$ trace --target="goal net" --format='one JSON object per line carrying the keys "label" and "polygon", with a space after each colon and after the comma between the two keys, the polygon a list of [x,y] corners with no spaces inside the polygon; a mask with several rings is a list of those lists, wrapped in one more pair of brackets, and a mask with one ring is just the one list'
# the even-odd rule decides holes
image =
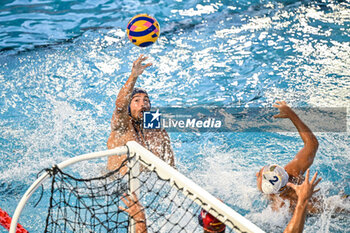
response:
{"label": "goal net", "polygon": [[[261,229],[220,201],[189,179],[168,165],[136,142],[128,142],[126,146],[102,152],[88,154],[76,157],[52,167],[30,187],[19,204],[14,215],[10,232],[16,232],[14,227],[27,200],[39,185],[47,178],[51,178],[51,193],[49,207],[46,221],[45,232],[82,232],[136,232],[136,223],[132,217],[119,207],[126,208],[126,194],[134,193],[142,207],[142,211],[145,217],[144,222],[148,228],[143,232],[203,232],[199,217],[201,210],[205,210],[226,226],[225,232],[263,232]],[[128,172],[122,176],[118,168],[102,176],[85,179],[65,173],[63,168],[78,162],[111,155],[122,155],[123,153],[128,155],[122,166],[128,166]]]}

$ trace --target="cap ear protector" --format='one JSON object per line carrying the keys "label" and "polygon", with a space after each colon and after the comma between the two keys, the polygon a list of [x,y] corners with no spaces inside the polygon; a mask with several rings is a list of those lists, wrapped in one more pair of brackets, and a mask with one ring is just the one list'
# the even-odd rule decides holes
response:
{"label": "cap ear protector", "polygon": [[202,209],[199,215],[198,216],[198,221],[200,226],[202,226],[205,231],[212,232],[223,232],[227,226],[224,224],[214,217],[209,213],[203,209]]}
{"label": "cap ear protector", "polygon": [[261,183],[262,192],[266,194],[275,194],[280,192],[281,188],[285,187],[288,181],[289,177],[288,173],[286,172],[284,168],[278,165],[268,165],[263,168],[262,175],[262,185]]}
{"label": "cap ear protector", "polygon": [[[141,93],[146,94],[149,99],[149,97],[147,91],[144,89],[135,87],[132,92],[130,100],[128,107],[128,113],[132,118],[130,106],[131,102],[131,101],[136,94]],[[151,109],[151,102],[149,102],[150,106]]]}

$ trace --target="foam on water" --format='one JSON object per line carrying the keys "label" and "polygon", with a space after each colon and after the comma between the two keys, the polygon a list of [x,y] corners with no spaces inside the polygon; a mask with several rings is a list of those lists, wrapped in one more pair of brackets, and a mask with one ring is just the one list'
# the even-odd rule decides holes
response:
{"label": "foam on water", "polygon": [[[287,224],[291,216],[286,206],[276,213],[272,211],[265,197],[257,190],[255,174],[263,165],[273,163],[284,165],[301,149],[302,142],[295,133],[283,136],[278,134],[274,135],[263,133],[259,134],[239,133],[239,135],[227,134],[223,138],[207,137],[205,141],[196,151],[195,155],[199,160],[195,166],[190,165],[178,168],[207,190],[219,198],[262,228],[267,232],[281,232]],[[345,168],[349,166],[348,156],[346,153],[339,156],[330,156],[330,151],[337,151],[348,150],[348,144],[344,142],[344,137],[337,135],[317,135],[322,144],[328,140],[333,141],[320,146],[320,150],[311,169],[311,173],[318,171],[323,180],[319,185],[321,191],[318,195],[324,199],[330,205],[324,213],[308,218],[305,229],[306,232],[325,232],[327,228],[332,232],[339,232],[339,224],[344,225],[349,220],[346,213],[338,214],[334,212],[337,206],[341,206],[349,212],[349,203],[344,204],[341,199],[342,193],[349,193],[349,186],[347,180],[350,174]],[[185,157],[190,155],[178,153],[178,155]],[[236,147],[230,149],[234,140]],[[188,159],[184,158],[185,164]],[[209,140],[213,140],[212,144]]]}

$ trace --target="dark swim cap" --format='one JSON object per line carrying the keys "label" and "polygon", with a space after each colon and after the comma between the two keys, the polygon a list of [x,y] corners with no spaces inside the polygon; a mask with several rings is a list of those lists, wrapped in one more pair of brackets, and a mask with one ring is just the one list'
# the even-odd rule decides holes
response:
{"label": "dark swim cap", "polygon": [[133,100],[132,99],[135,94],[142,93],[146,94],[148,97],[148,94],[146,90],[144,89],[135,87],[132,92],[131,99],[129,100]]}
{"label": "dark swim cap", "polygon": [[[130,105],[132,98],[133,100],[134,95],[138,94],[139,93],[143,93],[147,95],[147,97],[149,97],[147,91],[145,89],[141,88],[135,87],[132,92],[130,100],[128,107],[128,113],[131,117],[131,112]],[[151,103],[150,101],[150,105],[151,107]]]}

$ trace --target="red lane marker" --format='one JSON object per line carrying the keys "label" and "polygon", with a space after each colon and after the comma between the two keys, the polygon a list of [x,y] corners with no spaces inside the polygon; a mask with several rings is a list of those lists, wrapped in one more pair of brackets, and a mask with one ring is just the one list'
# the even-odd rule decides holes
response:
{"label": "red lane marker", "polygon": [[[0,225],[7,229],[8,230],[10,230],[10,227],[12,219],[7,213],[6,211],[5,211],[0,208]],[[19,224],[17,224],[17,226],[16,233],[27,233],[29,232],[25,229]]]}

